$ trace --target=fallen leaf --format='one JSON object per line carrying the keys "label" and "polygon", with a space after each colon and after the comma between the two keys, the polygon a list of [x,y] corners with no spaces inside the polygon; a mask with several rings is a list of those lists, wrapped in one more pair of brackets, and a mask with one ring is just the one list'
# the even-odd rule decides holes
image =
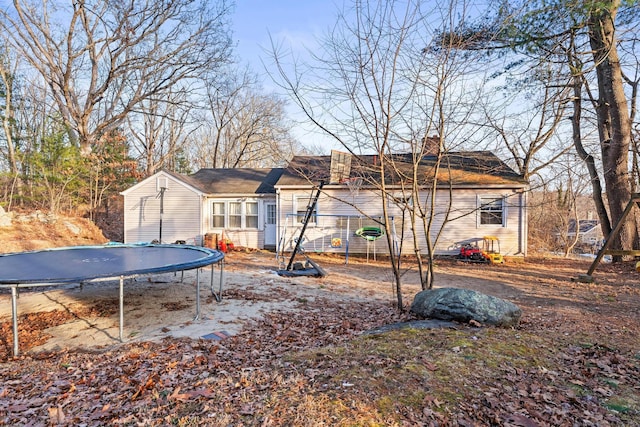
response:
{"label": "fallen leaf", "polygon": [[50,424],[62,424],[65,420],[65,416],[63,411],[60,405],[56,406],[58,407],[50,407],[48,408],[49,418]]}

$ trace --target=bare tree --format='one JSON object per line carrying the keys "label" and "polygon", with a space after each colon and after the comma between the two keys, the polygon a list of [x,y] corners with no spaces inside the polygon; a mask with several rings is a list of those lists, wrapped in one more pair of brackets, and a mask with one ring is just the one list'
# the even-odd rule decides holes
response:
{"label": "bare tree", "polygon": [[[273,42],[273,59],[280,72],[276,78],[311,122],[351,154],[354,164],[369,167],[362,174],[368,186],[374,188],[381,200],[382,220],[392,268],[398,308],[403,309],[400,258],[392,239],[390,201],[408,216],[413,232],[413,252],[417,256],[423,288],[433,286],[433,258],[438,237],[447,221],[451,200],[451,181],[447,162],[451,147],[446,142],[460,137],[462,124],[474,104],[465,74],[474,62],[470,55],[460,54],[445,45],[433,46],[437,25],[452,25],[457,16],[465,16],[464,4],[451,3],[428,10],[419,1],[397,2],[354,1],[351,8],[345,10],[314,55],[314,63],[306,66],[294,63],[292,72],[287,62],[288,55]],[[361,153],[372,152],[376,161],[372,166]],[[420,252],[425,239],[427,244],[427,259]],[[423,260],[427,262],[427,269],[423,270]],[[314,73],[318,68],[323,74]]]}
{"label": "bare tree", "polygon": [[262,93],[256,77],[253,73],[246,69],[238,73],[234,70],[229,70],[226,78],[220,84],[210,83],[207,88],[206,111],[202,113],[198,130],[192,139],[192,150],[195,154],[193,161],[201,167],[225,168],[248,167],[267,167],[285,163],[293,153],[295,143],[290,133],[291,124],[286,120],[285,101],[274,94]]}
{"label": "bare tree", "polygon": [[543,82],[537,81],[534,88],[539,92],[534,95],[527,107],[523,106],[520,92],[516,92],[516,88],[510,89],[511,95],[509,101],[499,110],[495,104],[494,100],[487,101],[481,100],[484,113],[483,119],[478,126],[488,128],[498,141],[498,146],[507,151],[510,162],[519,173],[527,180],[543,171],[550,165],[562,158],[572,147],[567,144],[561,134],[561,127],[567,116],[567,108],[571,94],[563,84],[561,88],[554,88]]}
{"label": "bare tree", "polygon": [[138,157],[145,171],[145,175],[149,176],[163,168],[179,172],[183,172],[178,165],[177,158],[185,149],[191,134],[197,130],[198,126],[194,121],[193,112],[196,107],[193,102],[189,101],[183,91],[175,93],[170,89],[162,99],[155,98],[146,100],[139,105],[138,110],[127,117],[128,131],[134,144],[133,149],[138,153]]}
{"label": "bare tree", "polygon": [[0,52],[0,95],[4,100],[4,107],[0,115],[5,138],[4,139],[6,147],[6,156],[10,171],[16,178],[18,174],[18,162],[15,144],[16,124],[15,117],[14,94],[16,76],[17,74],[18,60],[7,47],[5,43]]}
{"label": "bare tree", "polygon": [[80,146],[85,153],[90,151],[92,143],[103,134],[115,128],[144,101],[161,96],[168,90],[177,86],[187,87],[204,74],[227,62],[231,44],[227,23],[229,6],[222,0],[216,2],[184,0],[165,2],[114,1],[96,0],[61,2],[14,0],[11,6],[0,11],[0,26],[7,36],[10,43],[41,76],[50,88],[51,94],[70,133],[70,139]]}

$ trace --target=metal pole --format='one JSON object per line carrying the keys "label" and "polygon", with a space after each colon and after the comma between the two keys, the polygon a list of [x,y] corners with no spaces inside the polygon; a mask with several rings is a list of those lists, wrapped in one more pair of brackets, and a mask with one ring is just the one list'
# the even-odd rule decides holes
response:
{"label": "metal pole", "polygon": [[212,294],[217,302],[221,302],[222,298],[223,283],[224,271],[224,260],[217,262],[220,267],[220,271],[219,288],[217,293],[214,289],[214,282],[215,264],[211,264],[211,270],[210,285]]}
{"label": "metal pole", "polygon": [[223,259],[219,262],[220,270],[220,274],[219,291],[219,295],[221,301],[222,299],[222,294],[224,279],[224,259]]}
{"label": "metal pole", "polygon": [[195,320],[199,320],[200,318],[200,268],[197,268],[196,271],[196,315],[194,319]]}
{"label": "metal pole", "polygon": [[321,181],[318,188],[317,192],[311,204],[307,208],[302,228],[294,249],[286,269],[287,271],[291,271],[296,254],[297,254],[302,243],[303,237],[309,222],[317,204],[318,199],[321,193],[321,191],[324,185],[324,181]]}
{"label": "metal pole", "polygon": [[17,286],[11,286],[12,300],[12,310],[13,332],[13,352],[14,356],[18,356],[19,351],[18,330],[18,325],[17,302]]}
{"label": "metal pole", "polygon": [[159,231],[159,242],[161,245],[162,241],[162,226],[164,210],[164,193],[166,189],[165,187],[161,187],[160,190],[160,210]]}
{"label": "metal pole", "polygon": [[120,275],[119,284],[119,340],[123,343],[123,334],[124,312],[124,307],[123,303],[124,295],[123,288],[124,290],[124,277]]}
{"label": "metal pole", "polygon": [[347,216],[347,222],[346,241],[345,260],[345,264],[348,264],[349,256],[350,233],[350,218],[351,217]]}

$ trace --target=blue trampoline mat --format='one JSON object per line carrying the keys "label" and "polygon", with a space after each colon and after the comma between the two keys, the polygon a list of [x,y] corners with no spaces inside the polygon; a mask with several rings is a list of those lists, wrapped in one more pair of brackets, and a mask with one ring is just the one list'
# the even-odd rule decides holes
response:
{"label": "blue trampoline mat", "polygon": [[197,246],[181,245],[158,245],[154,244],[134,245],[117,244],[100,246],[79,246],[6,254],[0,255],[0,284],[25,284],[60,283],[90,280],[94,279],[178,271],[198,268],[218,262],[224,258],[224,254],[219,251]]}

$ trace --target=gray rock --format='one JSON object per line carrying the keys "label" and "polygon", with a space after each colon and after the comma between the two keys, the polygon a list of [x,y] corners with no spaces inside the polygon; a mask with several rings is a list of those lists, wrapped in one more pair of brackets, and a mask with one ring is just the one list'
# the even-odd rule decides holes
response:
{"label": "gray rock", "polygon": [[0,207],[0,227],[10,227],[12,224],[12,216],[10,213],[6,213],[5,209],[1,206]]}
{"label": "gray rock", "polygon": [[453,288],[438,288],[419,292],[415,297],[410,311],[424,318],[434,318],[444,320],[452,320],[460,322],[468,322],[472,320],[484,324],[509,327],[516,326],[519,322],[522,312],[520,308],[511,302],[473,290]]}
{"label": "gray rock", "polygon": [[69,231],[75,235],[79,235],[81,231],[81,230],[79,227],[72,223],[68,221],[64,221],[64,224]]}

